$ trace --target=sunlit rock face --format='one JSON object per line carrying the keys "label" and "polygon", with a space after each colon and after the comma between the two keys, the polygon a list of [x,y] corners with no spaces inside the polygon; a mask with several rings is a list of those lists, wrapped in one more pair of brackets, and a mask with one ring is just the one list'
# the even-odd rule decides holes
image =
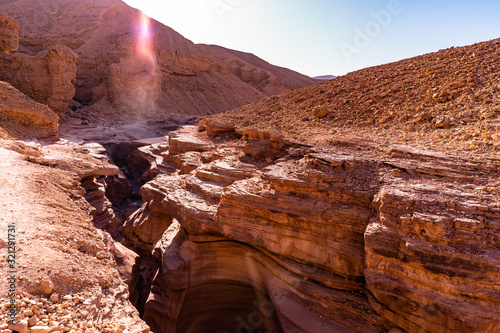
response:
{"label": "sunlit rock face", "polygon": [[59,114],[63,114],[68,106],[68,102],[74,97],[75,93],[74,83],[76,78],[76,69],[77,55],[69,48],[59,44],[53,45],[47,49],[38,52],[34,57],[23,53],[14,52],[18,49],[18,29],[19,25],[17,20],[0,14],[0,52],[0,72],[0,80],[6,81],[25,94],[40,103],[47,105],[54,111]]}
{"label": "sunlit rock face", "polygon": [[[497,289],[498,192],[483,184],[495,184],[500,168],[494,160],[475,161],[402,146],[380,147],[355,143],[322,149],[300,144],[275,133],[249,129],[241,130],[208,121],[197,127],[183,127],[169,136],[169,142],[155,145],[141,151],[155,161],[143,175],[157,175],[141,189],[146,205],[163,212],[164,216],[143,214],[129,220],[129,231],[153,243],[153,253],[159,266],[145,309],[145,319],[155,332],[204,332],[202,327],[208,327],[215,332],[386,332],[394,328],[412,332],[495,332],[499,325]],[[154,224],[156,237],[140,229]]]}

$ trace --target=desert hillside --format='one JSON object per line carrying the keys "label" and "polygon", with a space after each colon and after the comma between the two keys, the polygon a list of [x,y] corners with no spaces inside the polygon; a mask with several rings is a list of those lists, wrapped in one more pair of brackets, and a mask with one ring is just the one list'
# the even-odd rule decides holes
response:
{"label": "desert hillside", "polygon": [[74,51],[78,57],[75,100],[84,105],[94,104],[94,109],[86,109],[87,116],[100,114],[108,118],[119,116],[124,118],[133,113],[140,115],[173,114],[206,115],[235,108],[265,97],[312,84],[317,81],[292,71],[279,70],[283,75],[277,77],[272,72],[277,68],[253,56],[250,62],[240,59],[237,65],[230,68],[224,63],[170,28],[152,19],[149,29],[144,38],[150,38],[151,45],[145,45],[151,54],[142,54],[137,48],[141,27],[144,23],[139,11],[128,6],[120,0],[35,0],[2,0],[0,4],[0,11],[19,20],[20,52],[34,55],[56,44],[64,45]]}
{"label": "desert hillside", "polygon": [[195,45],[167,27],[148,19],[119,0],[0,0],[0,37],[0,229],[5,231],[0,240],[0,333],[223,333],[232,332],[287,333],[498,333],[500,327],[500,39],[454,48],[359,71],[314,85],[315,80],[268,63],[252,55],[216,46]]}
{"label": "desert hillside", "polygon": [[500,39],[464,47],[453,48],[385,65],[360,70],[324,83],[263,100],[238,109],[215,116],[210,119],[236,125],[241,128],[254,127],[281,132],[293,138],[306,141],[316,138],[318,142],[328,143],[329,139],[336,140],[346,136],[355,135],[377,143],[406,143],[444,151],[497,153],[500,147]]}

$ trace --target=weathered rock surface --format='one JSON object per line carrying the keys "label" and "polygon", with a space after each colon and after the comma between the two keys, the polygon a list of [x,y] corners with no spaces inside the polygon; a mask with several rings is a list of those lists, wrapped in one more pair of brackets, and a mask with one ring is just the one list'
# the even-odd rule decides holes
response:
{"label": "weathered rock surface", "polygon": [[0,13],[0,52],[6,52],[13,51],[17,50],[19,42],[18,33],[19,25],[17,21],[13,18],[4,15]]}
{"label": "weathered rock surface", "polygon": [[47,106],[34,101],[13,87],[8,83],[0,81],[0,125],[10,134],[15,137],[46,137],[57,136],[58,132],[58,116]]}
{"label": "weathered rock surface", "polygon": [[[72,49],[79,56],[76,80],[76,101],[87,103],[100,101],[97,106],[106,116],[120,118],[129,111],[135,111],[131,117],[135,118],[151,114],[154,109],[161,113],[203,115],[232,109],[293,87],[303,87],[316,82],[293,71],[287,71],[283,82],[271,73],[274,67],[266,63],[265,68],[248,64],[253,69],[244,75],[233,75],[227,71],[226,66],[200,48],[171,29],[155,21],[151,21],[150,33],[154,30],[154,36],[143,33],[144,40],[138,41],[143,18],[139,11],[118,0],[87,0],[83,1],[51,0],[2,0],[0,4],[0,11],[17,18],[20,23],[20,51],[33,55],[56,44],[62,44]],[[251,78],[254,69],[262,76],[273,76],[273,85],[281,88],[258,91],[254,86],[257,78]],[[145,87],[141,92],[132,89],[142,82]],[[152,62],[146,65],[139,58],[144,57]],[[115,106],[112,113],[109,105]],[[100,61],[95,61],[98,53]],[[251,74],[247,80],[246,74]]]}
{"label": "weathered rock surface", "polygon": [[291,89],[296,89],[316,83],[312,78],[302,75],[288,69],[274,66],[259,58],[252,54],[237,51],[221,47],[222,46],[198,44],[197,46],[205,52],[215,58],[223,67],[228,72],[260,91],[268,95],[277,95],[285,92]]}
{"label": "weathered rock surface", "polygon": [[[118,172],[117,168],[108,164],[106,159],[95,146],[88,145],[84,147],[54,144],[43,147],[27,143],[0,141],[0,200],[3,213],[0,217],[0,223],[3,229],[12,224],[16,225],[16,296],[17,314],[14,325],[8,326],[7,293],[1,294],[0,323],[2,331],[8,328],[28,332],[67,332],[71,331],[104,332],[149,332],[149,328],[139,317],[137,310],[130,304],[128,288],[118,270],[118,263],[131,266],[132,256],[117,245],[113,245],[111,251],[121,255],[116,257],[124,261],[115,260],[106,244],[113,244],[94,227],[90,204],[84,199],[85,192],[80,183],[83,179],[108,176]],[[4,259],[0,264],[1,288],[6,291],[8,264]]]}
{"label": "weathered rock surface", "polygon": [[68,102],[74,97],[75,92],[74,83],[76,76],[76,69],[77,55],[70,49],[62,45],[55,45],[46,50],[40,52],[35,56],[19,53],[8,53],[4,54],[0,53],[0,79],[9,82],[18,89],[38,102],[47,105],[54,111],[60,114],[64,114],[68,106]]}
{"label": "weathered rock surface", "polygon": [[[22,92],[40,103],[48,105],[52,110],[63,115],[68,106],[68,102],[75,96],[75,89],[73,85],[76,78],[76,69],[77,55],[70,49],[62,45],[56,44],[45,50],[39,52],[34,56],[16,52],[10,53],[0,52],[0,80],[7,81]],[[19,26],[17,20],[0,14],[0,43],[6,44],[1,51],[16,51],[18,47],[18,31]]]}
{"label": "weathered rock surface", "polygon": [[[247,129],[226,129],[226,133],[216,124],[206,120],[200,127],[185,127],[171,134],[168,143],[141,148],[144,158],[162,170],[140,190],[146,205],[127,221],[128,235],[137,240],[144,238],[161,264],[145,309],[145,318],[155,332],[197,331],[201,328],[288,332],[386,332],[394,328],[412,332],[495,332],[499,328],[498,265],[500,250],[498,245],[499,193],[497,189],[500,161],[494,159],[479,161],[401,146],[379,147],[373,144],[355,143],[327,148],[316,148],[287,139],[283,135]],[[156,217],[149,213],[149,207],[155,207]]]}

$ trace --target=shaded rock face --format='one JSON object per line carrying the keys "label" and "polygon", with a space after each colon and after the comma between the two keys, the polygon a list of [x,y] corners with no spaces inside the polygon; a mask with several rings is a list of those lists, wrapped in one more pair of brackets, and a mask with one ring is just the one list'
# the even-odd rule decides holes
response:
{"label": "shaded rock face", "polygon": [[17,50],[19,42],[18,33],[19,25],[17,21],[13,18],[0,14],[0,51],[5,52],[13,51]]}
{"label": "shaded rock face", "polygon": [[[170,134],[168,143],[158,144],[142,150],[143,155],[150,151],[151,168],[144,173],[158,175],[140,190],[146,203],[143,212],[130,217],[127,223],[130,233],[154,246],[152,253],[161,264],[145,307],[145,319],[155,332],[203,332],[202,327],[211,327],[214,331],[295,332],[384,332],[396,328],[411,332],[494,332],[499,329],[498,262],[500,251],[498,246],[499,194],[497,189],[500,164],[497,160],[476,161],[399,146],[385,148],[358,143],[322,149],[300,144],[275,133],[224,128],[207,120],[199,127],[185,127]],[[148,206],[154,206],[157,212],[164,211],[162,217],[145,214]],[[156,226],[154,234],[146,227],[149,223]]]}
{"label": "shaded rock face", "polygon": [[[18,18],[20,25],[20,51],[33,55],[56,44],[62,44],[72,49],[79,57],[75,84],[76,90],[75,99],[82,103],[100,102],[102,109],[113,107],[116,114],[121,115],[133,110],[140,115],[149,115],[153,111],[193,115],[204,115],[231,109],[292,88],[315,84],[314,80],[293,71],[287,72],[287,82],[271,73],[279,68],[266,63],[265,69],[240,60],[242,67],[252,66],[250,71],[243,70],[243,75],[234,75],[226,69],[226,65],[168,27],[152,20],[146,33],[140,29],[144,22],[140,12],[117,0],[87,0],[83,1],[51,0],[2,0],[0,4],[0,10]],[[149,48],[146,58],[153,62],[145,65],[137,46],[148,41],[152,44],[143,46]],[[272,85],[279,88],[262,89],[258,83],[261,77],[272,77]],[[139,84],[144,87],[141,92],[135,90]],[[296,85],[287,84],[291,79]],[[148,39],[140,41],[141,36]]]}

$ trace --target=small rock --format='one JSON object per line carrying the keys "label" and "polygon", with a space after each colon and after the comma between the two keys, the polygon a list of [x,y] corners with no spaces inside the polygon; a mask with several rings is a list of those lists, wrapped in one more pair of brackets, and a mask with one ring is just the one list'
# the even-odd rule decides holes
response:
{"label": "small rock", "polygon": [[51,331],[50,327],[46,326],[35,326],[30,328],[31,332],[32,333],[49,333]]}
{"label": "small rock", "polygon": [[59,300],[59,295],[54,293],[54,295],[53,293],[50,297],[50,301],[54,303],[57,303]]}
{"label": "small rock", "polygon": [[28,324],[31,328],[31,326],[35,326],[37,322],[37,317],[33,316],[29,318],[28,320]]}
{"label": "small rock", "polygon": [[450,123],[450,120],[446,117],[443,116],[438,119],[437,120],[435,126],[437,128],[443,128],[447,127]]}
{"label": "small rock", "polygon": [[25,310],[23,313],[24,316],[31,317],[34,315],[32,311],[30,310]]}
{"label": "small rock", "polygon": [[9,325],[8,329],[13,330],[11,331],[16,331],[19,333],[27,333],[28,331],[28,321],[26,320],[21,320],[19,321],[18,321],[13,324]]}
{"label": "small rock", "polygon": [[40,287],[41,291],[46,295],[49,295],[53,290],[53,284],[51,280],[45,280],[41,283]]}
{"label": "small rock", "polygon": [[431,120],[433,118],[432,115],[426,112],[421,112],[423,113],[420,113],[415,116],[418,122],[419,121],[424,121]]}
{"label": "small rock", "polygon": [[70,295],[67,295],[63,297],[63,300],[71,300],[74,298]]}
{"label": "small rock", "polygon": [[319,119],[326,117],[329,113],[327,109],[323,107],[318,107],[314,109],[313,114],[314,114],[314,118]]}
{"label": "small rock", "polygon": [[102,251],[101,251],[96,254],[96,258],[100,260],[106,258],[107,258],[107,256],[106,252]]}

